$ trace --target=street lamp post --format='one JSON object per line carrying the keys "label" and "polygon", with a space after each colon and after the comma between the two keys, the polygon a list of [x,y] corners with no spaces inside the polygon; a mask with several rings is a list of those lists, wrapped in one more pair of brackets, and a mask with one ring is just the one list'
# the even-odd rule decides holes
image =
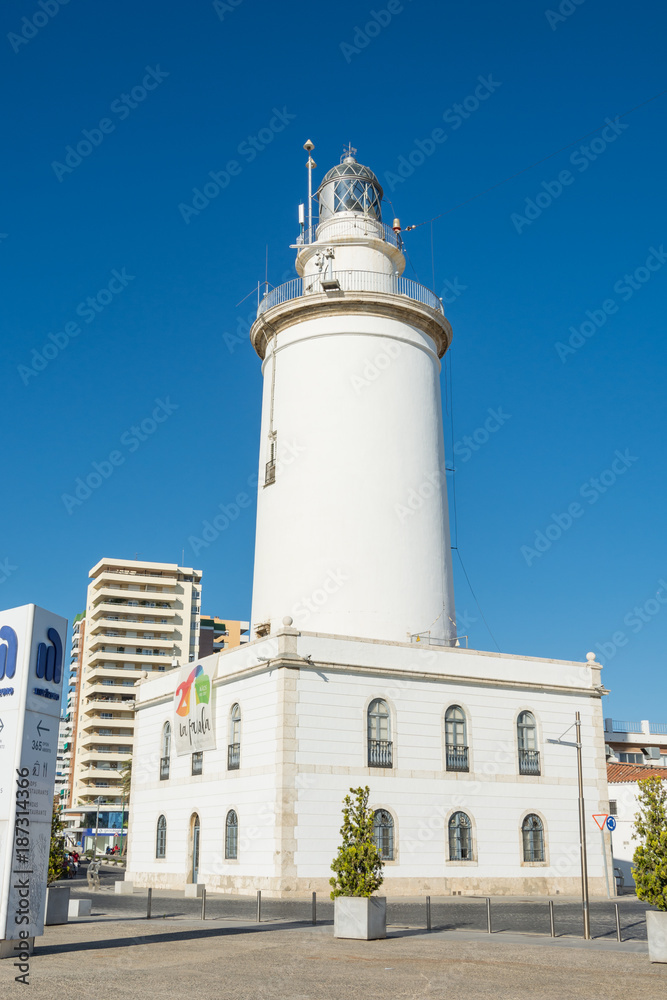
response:
{"label": "street lamp post", "polygon": [[[585,824],[585,811],[583,785],[582,747],[581,734],[581,725],[580,712],[576,711],[575,716],[575,722],[576,742],[562,740],[562,736],[557,739],[547,739],[548,743],[564,745],[577,748],[578,806],[581,872],[581,884],[584,938],[590,941],[590,918]],[[572,727],[571,725],[563,734],[567,733]]]}

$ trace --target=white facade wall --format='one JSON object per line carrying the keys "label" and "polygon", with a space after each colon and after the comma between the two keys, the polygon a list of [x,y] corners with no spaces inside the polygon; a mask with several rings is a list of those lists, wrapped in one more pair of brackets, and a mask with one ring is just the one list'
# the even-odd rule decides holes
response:
{"label": "white facade wall", "polygon": [[[142,683],[138,689],[128,877],[139,883],[181,888],[189,876],[189,827],[193,811],[201,820],[200,880],[210,888],[245,893],[258,889],[277,896],[309,891],[328,892],[329,867],[338,847],[342,799],[351,787],[369,784],[371,806],[390,810],[395,824],[395,860],[385,864],[386,893],[578,893],[579,873],[576,755],[573,749],[544,742],[561,735],[580,710],[582,717],[586,814],[608,810],[598,666],[479,653],[473,651],[340,639],[285,629],[278,635],[219,655],[215,695],[217,750],[204,752],[203,776],[191,777],[191,757],[173,758],[169,781],[158,781],[162,723],[171,718],[174,680],[169,675]],[[394,757],[392,769],[368,768],[366,753],[366,709],[379,696],[391,706]],[[451,704],[461,705],[468,717],[469,774],[445,771],[444,711]],[[536,716],[541,765],[540,777],[518,775],[516,716],[526,708]],[[447,822],[453,810],[466,811],[473,824],[474,861],[449,862]],[[521,822],[528,812],[538,813],[545,826],[546,863],[523,863]],[[588,859],[592,895],[606,893],[601,840],[591,817],[588,835]],[[227,771],[228,717],[235,701],[242,709],[241,764],[239,771]],[[224,860],[225,815],[233,807],[239,818],[239,861]],[[167,857],[155,860],[156,821],[160,813],[167,817]]]}

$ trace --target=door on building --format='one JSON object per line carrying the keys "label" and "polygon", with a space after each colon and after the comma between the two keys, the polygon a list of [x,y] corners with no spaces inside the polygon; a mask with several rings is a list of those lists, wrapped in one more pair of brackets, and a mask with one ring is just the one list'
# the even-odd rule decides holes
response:
{"label": "door on building", "polygon": [[200,820],[198,814],[194,813],[191,819],[190,832],[190,856],[191,862],[189,876],[189,881],[195,884],[197,883],[199,868],[200,846]]}

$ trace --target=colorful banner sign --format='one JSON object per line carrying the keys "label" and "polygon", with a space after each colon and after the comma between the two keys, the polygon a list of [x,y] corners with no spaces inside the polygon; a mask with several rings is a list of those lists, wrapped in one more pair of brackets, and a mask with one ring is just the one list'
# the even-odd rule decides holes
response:
{"label": "colorful banner sign", "polygon": [[181,667],[174,696],[174,738],[176,753],[179,756],[216,748],[213,711],[213,680],[217,663],[216,657],[213,664],[194,663]]}

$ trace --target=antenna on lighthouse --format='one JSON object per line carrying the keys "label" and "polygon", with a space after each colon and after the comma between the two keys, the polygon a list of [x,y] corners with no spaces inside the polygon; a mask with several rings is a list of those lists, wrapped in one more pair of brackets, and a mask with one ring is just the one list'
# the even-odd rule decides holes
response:
{"label": "antenna on lighthouse", "polygon": [[308,170],[308,225],[309,233],[308,240],[312,239],[310,232],[312,229],[312,170],[317,166],[310,153],[314,149],[314,145],[311,140],[307,140],[303,147],[309,154],[308,160],[306,165]]}

